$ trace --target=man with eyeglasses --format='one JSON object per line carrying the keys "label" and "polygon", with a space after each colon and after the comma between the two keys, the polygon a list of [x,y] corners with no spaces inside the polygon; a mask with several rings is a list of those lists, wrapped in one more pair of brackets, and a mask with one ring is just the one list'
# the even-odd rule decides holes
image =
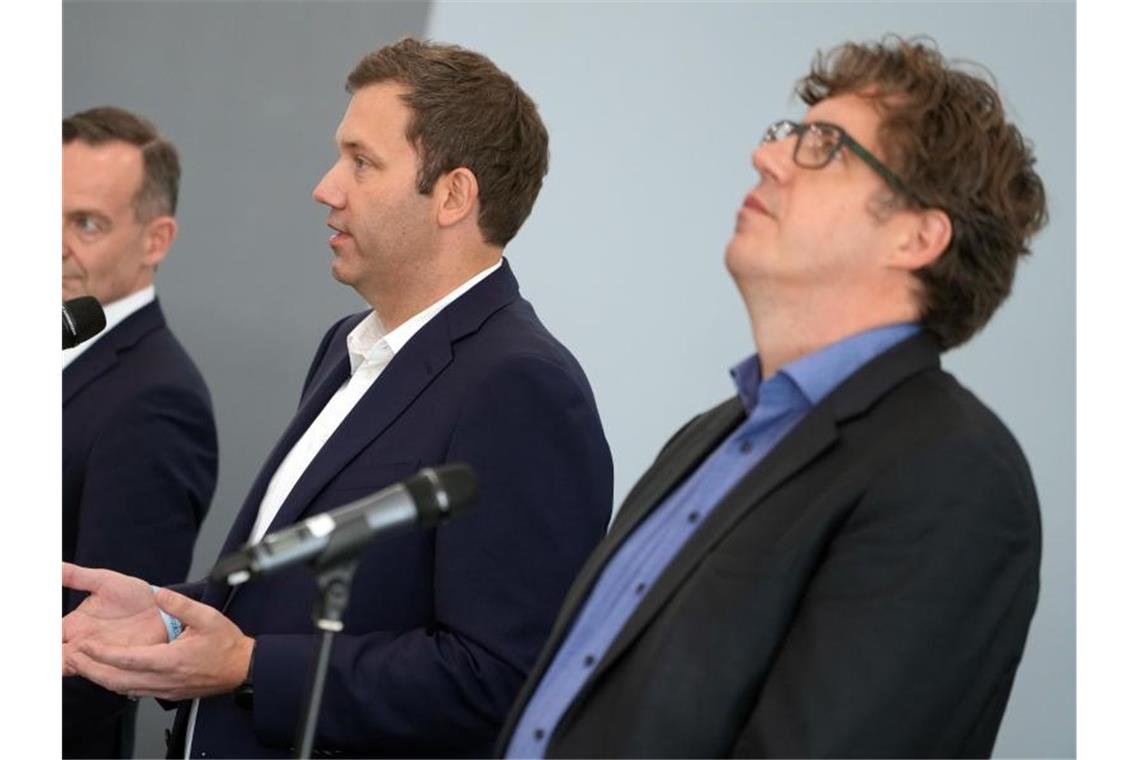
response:
{"label": "man with eyeglasses", "polygon": [[753,324],[756,352],[731,369],[736,395],[696,417],[671,438],[631,492],[607,535],[571,588],[544,649],[508,719],[497,748],[508,757],[986,756],[991,752],[1036,604],[1040,558],[1040,517],[1032,477],[1017,442],[996,416],[940,367],[940,352],[961,344],[983,326],[1009,292],[1017,260],[1046,219],[1044,190],[1032,155],[989,83],[951,68],[928,43],[889,38],[878,44],[847,44],[818,57],[796,91],[810,108],[803,122],[778,121],[751,155],[760,180],[743,201],[725,257]]}

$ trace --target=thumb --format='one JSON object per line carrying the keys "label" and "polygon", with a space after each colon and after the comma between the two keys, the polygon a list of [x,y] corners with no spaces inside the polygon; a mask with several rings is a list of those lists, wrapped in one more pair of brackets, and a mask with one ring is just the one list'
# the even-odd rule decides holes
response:
{"label": "thumb", "polygon": [[208,624],[216,612],[213,608],[198,602],[184,595],[167,588],[159,588],[155,593],[155,602],[161,609],[179,620],[187,627],[202,627]]}

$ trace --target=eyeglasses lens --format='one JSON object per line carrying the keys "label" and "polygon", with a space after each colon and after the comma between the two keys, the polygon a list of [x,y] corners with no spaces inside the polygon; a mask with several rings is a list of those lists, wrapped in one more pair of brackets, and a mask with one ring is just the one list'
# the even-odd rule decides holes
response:
{"label": "eyeglasses lens", "polygon": [[770,125],[765,132],[763,139],[763,143],[771,143],[781,141],[794,133],[796,125],[792,121],[782,120]]}
{"label": "eyeglasses lens", "polygon": [[840,141],[839,133],[835,130],[818,124],[807,125],[800,139],[795,160],[802,166],[809,168],[820,168],[829,162],[837,149]]}

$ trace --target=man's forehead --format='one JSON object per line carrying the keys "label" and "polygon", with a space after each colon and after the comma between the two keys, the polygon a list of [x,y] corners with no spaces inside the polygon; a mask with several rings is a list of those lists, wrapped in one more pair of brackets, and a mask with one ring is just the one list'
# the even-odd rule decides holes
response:
{"label": "man's forehead", "polygon": [[349,121],[347,114],[337,126],[333,137],[334,145],[350,148],[357,147],[368,149],[372,142],[365,124]]}
{"label": "man's forehead", "polygon": [[105,206],[110,203],[129,203],[142,181],[143,167],[141,152],[136,146],[121,142],[114,142],[96,145],[76,141],[63,145],[63,172],[64,188],[68,196],[65,201],[73,204]]}
{"label": "man's forehead", "polygon": [[869,94],[859,93],[846,93],[821,100],[810,108],[804,118],[804,122],[821,121],[833,123],[843,128],[852,137],[862,143],[874,142],[881,119],[873,97]]}
{"label": "man's forehead", "polygon": [[334,134],[334,140],[338,145],[353,144],[377,146],[378,143],[405,137],[405,131],[411,111],[401,96],[409,92],[405,86],[392,82],[381,82],[367,85],[355,91]]}
{"label": "man's forehead", "polygon": [[69,160],[76,165],[82,165],[109,173],[114,172],[124,172],[129,173],[132,169],[141,171],[143,163],[141,151],[137,146],[121,141],[113,141],[94,145],[78,139],[63,146],[65,162]]}

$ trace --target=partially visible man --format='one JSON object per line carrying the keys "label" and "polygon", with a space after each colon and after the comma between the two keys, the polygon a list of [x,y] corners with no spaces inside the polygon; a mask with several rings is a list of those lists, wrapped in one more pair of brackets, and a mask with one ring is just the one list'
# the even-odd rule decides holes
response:
{"label": "partially visible man", "polygon": [[[225,542],[223,552],[407,478],[423,466],[466,461],[478,473],[479,497],[475,509],[442,528],[381,537],[361,554],[343,630],[335,639],[315,742],[319,752],[366,756],[486,756],[541,646],[572,578],[605,531],[612,503],[612,462],[589,383],[574,357],[544,328],[502,255],[532,209],[548,165],[548,136],[534,103],[513,80],[482,55],[456,47],[407,39],[366,55],[347,79],[351,100],[335,135],[337,158],[313,194],[328,210],[333,277],[355,289],[371,308],[335,323],[322,340],[306,379],[299,410],[266,460]],[[118,691],[182,700],[169,748],[178,757],[289,757],[318,640],[310,616],[317,587],[306,568],[297,567],[229,591],[203,582],[153,594],[139,579],[67,565],[64,584],[94,592],[65,622],[64,665]],[[168,645],[158,607],[179,619],[186,629]]]}
{"label": "partially visible man", "polygon": [[990,754],[1036,604],[1040,555],[1039,511],[1030,471],[1017,443],[999,419],[940,367],[940,352],[961,344],[984,325],[1009,292],[1016,263],[1046,219],[1044,191],[1031,154],[989,83],[950,67],[928,43],[889,39],[880,44],[847,44],[819,58],[797,91],[810,107],[802,122],[776,121],[751,156],[760,181],[743,201],[725,257],[751,320],[757,351],[732,369],[737,395],[693,419],[673,437],[631,492],[607,537],[575,581],[537,665],[512,711],[499,746],[510,757],[972,757]]}
{"label": "partially visible man", "polygon": [[[180,171],[178,154],[147,120],[119,108],[101,107],[78,113],[63,121],[63,187],[62,288],[64,300],[90,294],[103,305],[108,325],[98,336],[63,352],[63,560],[128,573],[164,585],[186,580],[195,539],[214,492],[217,470],[217,440],[210,396],[201,374],[167,325],[155,293],[154,277],[177,234],[176,209]],[[63,680],[63,753],[65,757],[131,757],[136,704],[76,676]],[[75,608],[83,596],[63,590],[63,614]]]}

